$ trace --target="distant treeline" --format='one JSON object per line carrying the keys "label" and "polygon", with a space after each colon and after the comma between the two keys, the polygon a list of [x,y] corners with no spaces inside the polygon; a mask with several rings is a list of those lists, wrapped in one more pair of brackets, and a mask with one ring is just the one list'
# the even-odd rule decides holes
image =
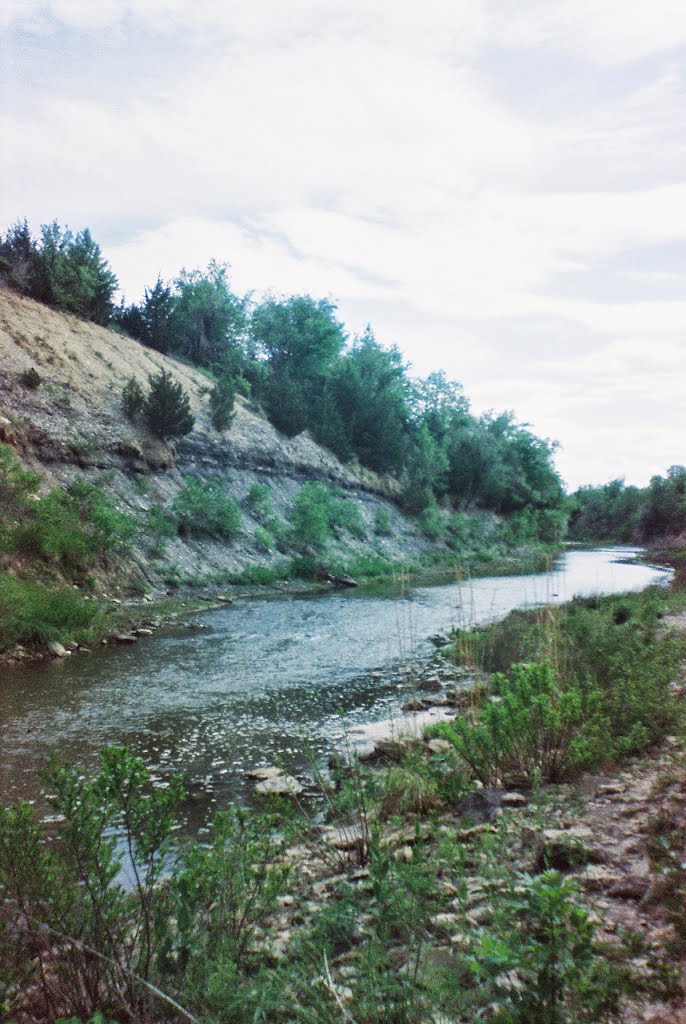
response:
{"label": "distant treeline", "polygon": [[41,227],[40,237],[34,240],[26,222],[19,222],[0,238],[0,276],[8,286],[33,298],[126,333],[159,352],[171,354],[203,369],[226,389],[245,395],[262,407],[275,426],[290,436],[305,430],[344,460],[355,460],[378,473],[394,475],[402,481],[405,507],[412,514],[430,516],[440,503],[458,509],[476,507],[525,517],[527,530],[556,540],[564,533],[566,517],[562,484],[553,464],[554,444],[536,436],[509,413],[474,415],[460,385],[437,372],[424,379],[412,379],[398,349],[379,344],[370,326],[361,336],[348,338],[333,302],[304,295],[267,298],[259,302],[231,290],[227,265],[212,261],[205,270],[183,270],[175,280],[152,282],[139,303],[114,302],[118,281],[87,229],[75,234],[55,223]]}
{"label": "distant treeline", "polygon": [[678,536],[686,531],[686,466],[672,466],[665,476],[654,475],[647,487],[627,486],[621,478],[601,486],[582,487],[569,498],[570,511],[569,532],[571,539],[595,541],[646,542]]}

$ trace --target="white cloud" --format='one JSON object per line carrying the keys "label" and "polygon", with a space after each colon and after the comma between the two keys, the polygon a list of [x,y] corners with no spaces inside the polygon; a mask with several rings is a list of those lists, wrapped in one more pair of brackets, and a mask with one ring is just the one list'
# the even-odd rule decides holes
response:
{"label": "white cloud", "polygon": [[[424,371],[440,365],[465,382],[479,407],[508,406],[566,445],[562,458],[572,480],[584,479],[586,466],[636,463],[655,471],[645,443],[646,431],[672,462],[684,429],[676,381],[684,378],[679,346],[686,327],[686,305],[675,288],[658,301],[648,285],[672,268],[633,260],[631,256],[686,244],[686,91],[677,48],[686,46],[686,14],[681,1],[524,0],[516,5],[486,0],[429,0],[420,6],[381,0],[254,0],[130,0],[5,0],[0,23],[24,28],[20,66],[30,70],[56,30],[75,48],[63,61],[78,81],[79,59],[104,38],[116,43],[119,62],[109,63],[108,100],[58,87],[25,95],[17,80],[12,107],[0,115],[0,222],[26,214],[35,225],[55,217],[76,227],[89,223],[131,299],[155,279],[215,257],[231,262],[235,288],[333,294],[355,330],[371,319],[383,340],[398,341]],[[562,57],[559,77],[549,60],[539,91],[575,97],[558,109],[526,92],[510,98],[511,67],[539,55]],[[127,59],[126,41],[143,37],[162,47],[171,40],[185,57],[149,81],[144,61]],[[674,431],[663,421],[647,429],[637,423],[636,409],[654,411],[656,393],[672,412]],[[630,287],[605,302],[604,284],[619,265]],[[583,432],[590,416],[597,436]],[[544,331],[551,330],[547,359]]]}

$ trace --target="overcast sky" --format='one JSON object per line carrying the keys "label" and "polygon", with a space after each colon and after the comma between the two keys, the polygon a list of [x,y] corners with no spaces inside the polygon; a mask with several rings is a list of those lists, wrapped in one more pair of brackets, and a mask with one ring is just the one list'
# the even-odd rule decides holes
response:
{"label": "overcast sky", "polygon": [[559,440],[558,466],[570,487],[620,476],[639,485],[686,456],[686,5],[682,0],[220,0],[4,0],[0,6],[0,230],[25,215],[34,229],[55,218],[75,229],[89,225],[130,300],[139,298],[145,285],[216,257],[229,262],[234,290],[301,292],[333,297],[351,334],[372,323],[380,342],[398,344],[419,375],[441,368],[462,383],[476,410],[510,409],[538,433]]}

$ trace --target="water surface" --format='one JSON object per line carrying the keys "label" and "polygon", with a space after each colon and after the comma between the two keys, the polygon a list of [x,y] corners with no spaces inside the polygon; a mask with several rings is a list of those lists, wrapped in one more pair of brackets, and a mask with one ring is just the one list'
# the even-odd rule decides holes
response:
{"label": "water surface", "polygon": [[610,548],[567,552],[550,574],[481,578],[462,585],[453,584],[374,594],[360,590],[313,596],[248,600],[192,617],[208,629],[168,628],[130,647],[111,647],[38,666],[4,671],[0,712],[0,799],[6,803],[22,797],[41,801],[40,771],[52,751],[62,759],[92,763],[101,745],[122,742],[143,758],[159,779],[180,770],[190,791],[196,825],[202,823],[210,807],[245,795],[243,769],[277,760],[296,772],[304,770],[311,756],[333,746],[347,726],[376,721],[397,713],[412,684],[412,666],[431,653],[431,634],[497,619],[515,608],[570,600],[573,596],[637,591],[669,580],[671,571],[629,562],[636,549]]}

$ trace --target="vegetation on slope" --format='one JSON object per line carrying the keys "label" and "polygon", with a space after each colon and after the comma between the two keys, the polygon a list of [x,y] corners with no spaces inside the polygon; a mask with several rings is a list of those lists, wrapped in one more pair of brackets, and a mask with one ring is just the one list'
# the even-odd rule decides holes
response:
{"label": "vegetation on slope", "polygon": [[[229,428],[234,393],[250,394],[280,430],[290,436],[306,430],[343,460],[354,460],[379,473],[390,473],[401,480],[406,510],[431,522],[438,504],[458,509],[477,507],[505,515],[528,511],[542,533],[560,539],[566,524],[561,483],[552,463],[555,445],[534,435],[509,414],[474,416],[460,385],[437,373],[424,380],[412,380],[398,350],[382,346],[370,328],[352,341],[346,335],[332,302],[303,295],[267,299],[257,304],[231,290],[226,266],[211,261],[206,270],[183,271],[173,282],[156,281],[140,303],[114,305],[116,281],[87,230],[75,236],[55,224],[42,227],[39,241],[33,239],[25,222],[11,228],[0,243],[0,276],[12,287],[35,298],[129,333],[150,348],[184,358],[213,378],[212,413],[217,430]],[[124,395],[126,407],[136,396]],[[154,430],[158,421],[147,417]]]}
{"label": "vegetation on slope", "polygon": [[672,465],[665,476],[654,475],[647,487],[627,486],[621,479],[596,487],[582,487],[569,497],[570,518],[569,534],[572,539],[584,541],[611,541],[625,543],[650,543],[677,537],[686,530],[686,467]]}

